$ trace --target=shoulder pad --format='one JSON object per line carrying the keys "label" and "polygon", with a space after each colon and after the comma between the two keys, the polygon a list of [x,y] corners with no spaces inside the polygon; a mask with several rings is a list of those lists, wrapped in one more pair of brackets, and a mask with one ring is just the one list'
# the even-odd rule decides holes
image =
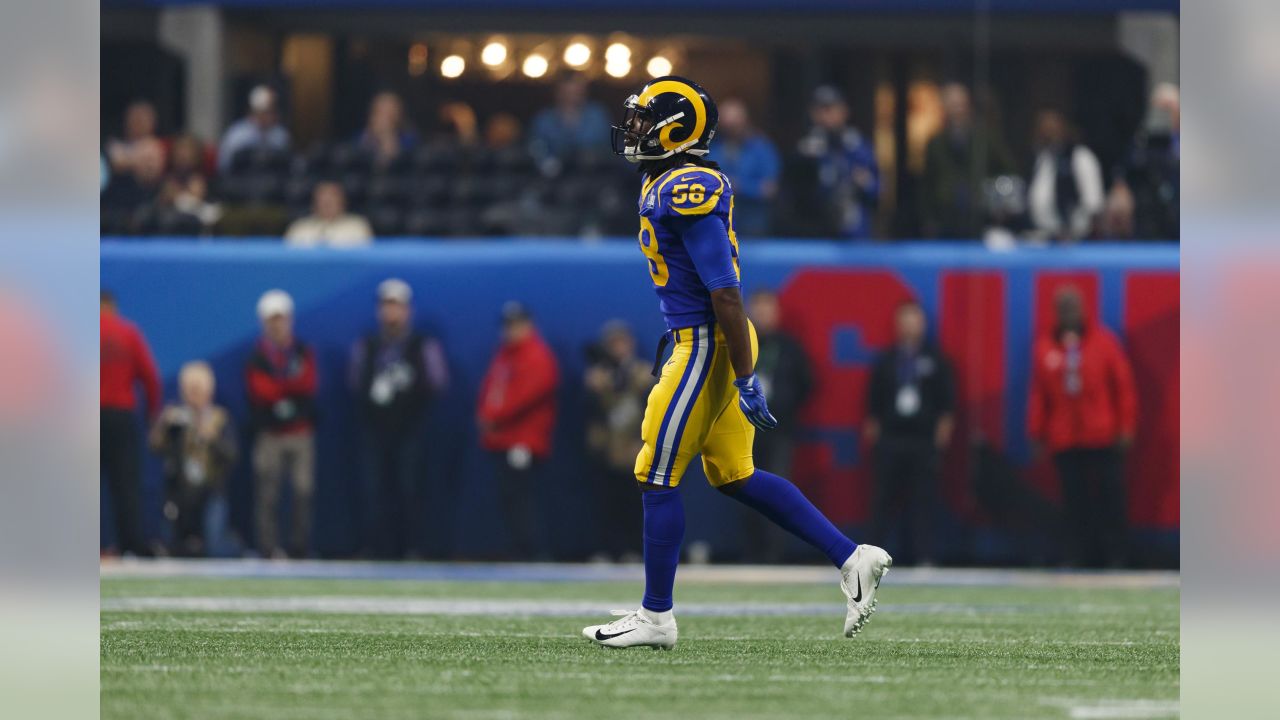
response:
{"label": "shoulder pad", "polygon": [[722,207],[727,208],[727,203],[721,203],[732,192],[728,182],[721,174],[712,169],[700,167],[684,167],[672,170],[660,178],[651,192],[655,197],[655,215],[682,216],[704,215],[714,213]]}

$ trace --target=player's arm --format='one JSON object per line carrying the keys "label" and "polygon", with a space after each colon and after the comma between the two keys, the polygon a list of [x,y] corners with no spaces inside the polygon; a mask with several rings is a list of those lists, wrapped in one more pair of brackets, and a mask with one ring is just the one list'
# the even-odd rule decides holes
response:
{"label": "player's arm", "polygon": [[755,375],[749,326],[741,293],[741,285],[724,222],[716,216],[707,215],[688,220],[682,231],[682,238],[701,280],[710,294],[716,320],[726,339],[740,397],[740,406],[749,421],[761,429],[776,427],[777,422],[768,411],[761,385]]}
{"label": "player's arm", "polygon": [[729,348],[731,364],[736,378],[745,378],[753,374],[753,362],[748,323],[740,286],[731,286],[710,291],[712,303],[717,322],[725,336]]}

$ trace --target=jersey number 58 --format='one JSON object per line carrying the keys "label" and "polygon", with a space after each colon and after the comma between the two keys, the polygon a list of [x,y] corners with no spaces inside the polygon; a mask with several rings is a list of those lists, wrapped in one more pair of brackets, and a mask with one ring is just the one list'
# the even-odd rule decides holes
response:
{"label": "jersey number 58", "polygon": [[677,184],[672,189],[673,194],[672,199],[673,204],[679,205],[686,203],[699,204],[704,200],[705,192],[705,187],[701,184],[695,183],[693,184]]}

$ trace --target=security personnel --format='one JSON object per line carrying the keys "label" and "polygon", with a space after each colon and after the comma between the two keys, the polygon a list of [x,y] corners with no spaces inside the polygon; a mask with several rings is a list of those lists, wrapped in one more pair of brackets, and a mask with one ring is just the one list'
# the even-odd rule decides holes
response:
{"label": "security personnel", "polygon": [[939,453],[949,445],[954,425],[954,394],[952,376],[948,361],[926,338],[926,318],[922,307],[913,300],[899,306],[895,315],[895,344],[878,357],[872,367],[863,433],[868,445],[875,447],[875,485],[873,507],[873,537],[882,543],[904,514],[909,521],[911,542],[917,564],[927,564],[932,561],[931,528],[938,495]]}
{"label": "security personnel", "polygon": [[391,278],[378,285],[378,330],[357,341],[352,351],[350,379],[360,413],[367,508],[365,539],[369,551],[382,558],[401,559],[414,552],[413,529],[421,520],[420,504],[423,475],[424,422],[430,402],[447,388],[448,370],[439,341],[415,332],[412,322],[412,288],[403,280]]}

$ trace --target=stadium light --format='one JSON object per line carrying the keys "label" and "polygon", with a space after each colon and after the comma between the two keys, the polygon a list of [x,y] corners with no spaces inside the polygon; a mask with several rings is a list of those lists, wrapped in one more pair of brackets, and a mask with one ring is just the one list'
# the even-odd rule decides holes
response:
{"label": "stadium light", "polygon": [[611,44],[606,48],[605,57],[607,63],[620,64],[625,64],[629,66],[632,52],[628,46],[620,42],[616,42]]}
{"label": "stadium light", "polygon": [[549,66],[548,60],[542,55],[537,53],[532,53],[526,58],[522,66],[522,70],[523,74],[531,78],[539,78],[546,74]]}
{"label": "stadium light", "polygon": [[441,62],[440,69],[441,75],[447,78],[454,78],[458,77],[464,72],[466,64],[464,59],[460,56],[455,54],[445,57]]}
{"label": "stadium light", "polygon": [[581,42],[574,42],[566,47],[564,53],[563,57],[566,64],[572,67],[578,68],[582,67],[588,63],[591,57],[591,49],[585,44]]}
{"label": "stadium light", "polygon": [[483,48],[481,54],[481,60],[486,66],[495,67],[504,63],[507,58],[508,53],[508,49],[506,45],[499,41],[492,41]]}
{"label": "stadium light", "polygon": [[649,74],[654,77],[666,76],[671,74],[673,67],[671,61],[664,56],[658,55],[651,58],[646,65],[646,69]]}
{"label": "stadium light", "polygon": [[631,65],[628,59],[619,61],[610,61],[606,63],[605,69],[606,73],[615,78],[622,78],[629,74],[631,70]]}

